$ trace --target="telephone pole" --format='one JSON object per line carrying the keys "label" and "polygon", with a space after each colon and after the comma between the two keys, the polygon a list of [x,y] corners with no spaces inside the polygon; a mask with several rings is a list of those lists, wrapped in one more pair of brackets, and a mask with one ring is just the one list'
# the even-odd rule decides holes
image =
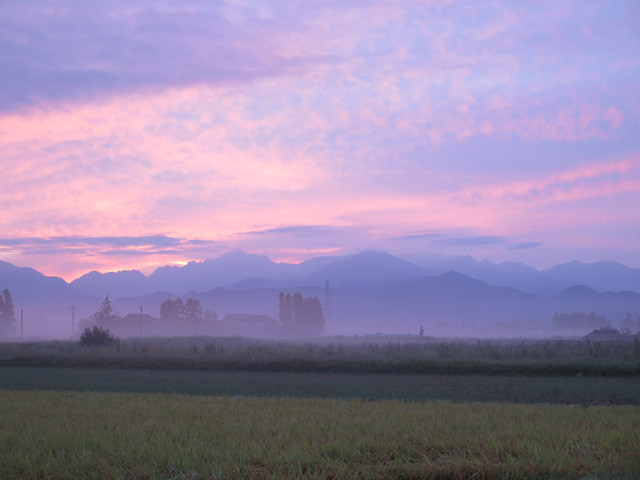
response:
{"label": "telephone pole", "polygon": [[72,339],[75,335],[75,313],[74,306],[71,306],[71,314],[72,332]]}
{"label": "telephone pole", "polygon": [[22,343],[23,339],[23,309],[21,309],[21,313],[20,328],[20,340]]}

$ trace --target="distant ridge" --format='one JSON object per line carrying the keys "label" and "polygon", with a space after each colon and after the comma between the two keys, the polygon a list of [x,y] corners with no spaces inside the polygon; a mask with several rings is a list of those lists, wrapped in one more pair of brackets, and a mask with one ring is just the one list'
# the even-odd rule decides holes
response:
{"label": "distant ridge", "polygon": [[571,287],[570,287],[563,291],[560,296],[565,297],[573,297],[590,295],[597,294],[597,291],[591,288],[584,285],[576,285]]}
{"label": "distant ridge", "polygon": [[361,253],[340,258],[309,276],[304,280],[320,286],[328,278],[334,286],[342,283],[363,280],[374,283],[392,279],[399,279],[431,275],[432,271],[408,262],[385,252],[365,251]]}
{"label": "distant ridge", "polygon": [[[321,286],[328,278],[335,287],[342,283],[374,283],[393,279],[435,275],[455,271],[495,286],[508,286],[532,293],[553,295],[580,284],[598,291],[640,291],[640,269],[631,268],[615,262],[599,262],[588,264],[574,261],[540,272],[524,264],[513,262],[494,264],[485,260],[479,262],[470,257],[450,257],[433,261],[430,267],[420,266],[384,252],[367,251],[357,254],[339,257],[315,257],[299,264],[276,263],[263,255],[250,254],[237,250],[200,262],[191,262],[184,266],[172,266],[160,267],[148,277],[135,270],[105,273],[93,271],[71,282],[71,286],[88,295],[102,297],[108,294],[113,297],[146,295],[158,291],[170,291],[179,295],[191,291],[203,291],[218,287],[246,289],[314,285]],[[63,280],[57,278],[57,288],[61,288]]]}
{"label": "distant ridge", "polygon": [[102,297],[109,295],[113,298],[123,297],[138,296],[152,293],[153,290],[147,281],[147,277],[137,270],[129,270],[125,271],[102,273],[93,271],[71,282],[72,286],[85,293]]}
{"label": "distant ridge", "polygon": [[[431,266],[418,265],[385,252],[368,251],[346,256],[313,258],[299,264],[277,263],[263,255],[251,254],[236,250],[202,262],[191,262],[184,266],[168,266],[157,268],[149,277],[136,270],[105,273],[91,272],[71,282],[72,287],[90,296],[103,297],[108,294],[113,298],[146,295],[158,291],[168,291],[181,295],[187,292],[204,291],[219,287],[234,289],[303,287],[313,285],[322,287],[327,279],[335,287],[342,285],[363,285],[397,279],[438,275],[453,271],[495,286],[513,287],[526,292],[554,296],[573,286],[582,285],[599,292],[614,291],[631,291],[640,292],[640,269],[631,268],[615,262],[599,262],[588,264],[574,261],[541,271],[517,262],[492,263],[486,260],[479,262],[470,257],[453,257],[431,260]],[[58,278],[56,287],[51,282],[51,288],[64,288],[64,281]]]}
{"label": "distant ridge", "polygon": [[18,308],[20,304],[33,303],[44,305],[57,305],[61,302],[68,304],[74,299],[79,298],[86,301],[90,296],[76,289],[59,277],[47,276],[32,268],[26,267],[18,267],[4,261],[0,261],[0,290],[9,289],[12,295],[14,303]]}
{"label": "distant ridge", "polygon": [[540,272],[556,278],[564,279],[572,285],[579,284],[584,285],[599,291],[622,291],[626,290],[640,292],[640,269],[631,268],[616,262],[607,261],[603,261],[592,263],[584,263],[577,261],[573,261],[568,263],[557,265],[547,270]]}

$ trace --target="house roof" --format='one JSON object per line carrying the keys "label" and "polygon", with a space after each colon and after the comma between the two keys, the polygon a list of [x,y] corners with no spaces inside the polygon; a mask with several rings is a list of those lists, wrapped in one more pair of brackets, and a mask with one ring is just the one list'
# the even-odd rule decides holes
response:
{"label": "house roof", "polygon": [[268,315],[241,314],[226,314],[223,320],[225,322],[240,323],[238,322],[247,323],[278,323],[276,319]]}

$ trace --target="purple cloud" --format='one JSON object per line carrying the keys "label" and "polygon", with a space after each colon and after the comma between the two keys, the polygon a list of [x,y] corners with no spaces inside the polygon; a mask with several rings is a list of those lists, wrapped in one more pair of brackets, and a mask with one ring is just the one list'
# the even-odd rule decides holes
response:
{"label": "purple cloud", "polygon": [[437,240],[435,243],[439,245],[448,246],[474,246],[495,245],[504,243],[507,238],[500,236],[471,236],[469,237],[447,238]]}
{"label": "purple cloud", "polygon": [[436,238],[441,236],[441,233],[426,233],[422,234],[411,234],[393,237],[390,238],[390,240],[401,240],[403,241],[408,240],[412,241],[413,240],[426,240]]}
{"label": "purple cloud", "polygon": [[[274,34],[279,26],[276,19],[260,18],[260,13],[248,7],[234,7],[222,2],[189,1],[176,4],[144,1],[133,4],[112,0],[89,5],[36,0],[26,9],[17,4],[0,4],[0,64],[3,74],[0,84],[0,110],[8,110],[74,99],[82,101],[107,95],[202,84],[219,85],[235,85],[265,78],[305,73],[310,65],[332,61],[329,56],[304,56],[284,53],[281,43],[288,35]],[[295,25],[288,25],[287,30],[295,30]]]}
{"label": "purple cloud", "polygon": [[535,242],[531,241],[529,242],[520,242],[510,245],[509,245],[505,248],[508,250],[521,250],[535,248],[539,247],[543,245],[541,242]]}

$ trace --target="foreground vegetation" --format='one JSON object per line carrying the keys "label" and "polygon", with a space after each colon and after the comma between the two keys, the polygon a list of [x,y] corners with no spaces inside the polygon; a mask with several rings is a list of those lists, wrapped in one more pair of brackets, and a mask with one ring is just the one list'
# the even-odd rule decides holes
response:
{"label": "foreground vegetation", "polygon": [[339,338],[293,342],[260,341],[237,338],[190,337],[118,340],[108,347],[82,347],[76,342],[49,342],[0,344],[0,478],[539,478],[640,478],[640,346],[636,343],[618,344],[564,341],[476,341],[436,342],[429,339]]}
{"label": "foreground vegetation", "polygon": [[444,342],[427,339],[402,339],[371,337],[351,338],[337,337],[311,341],[286,342],[236,338],[188,337],[184,338],[151,338],[118,340],[108,347],[94,348],[81,347],[77,342],[44,342],[0,344],[0,366],[40,366],[214,370],[304,372],[390,373],[536,375],[640,376],[640,341],[618,343],[560,340],[476,341],[456,341]]}
{"label": "foreground vegetation", "polygon": [[640,378],[616,377],[504,376],[468,375],[366,374],[346,373],[220,371],[116,369],[92,368],[26,367],[0,367],[0,389],[159,393],[178,393],[194,395],[238,395],[268,397],[278,396],[380,400],[387,399],[399,399],[407,401],[421,401],[444,400],[459,402],[496,402],[595,405],[640,405]]}
{"label": "foreground vegetation", "polygon": [[593,407],[449,403],[409,403],[396,401],[326,400],[281,398],[205,397],[170,395],[0,391],[0,444],[2,449],[1,478],[406,478],[579,478],[593,475],[602,478],[640,475],[638,459],[640,439],[640,407]]}

